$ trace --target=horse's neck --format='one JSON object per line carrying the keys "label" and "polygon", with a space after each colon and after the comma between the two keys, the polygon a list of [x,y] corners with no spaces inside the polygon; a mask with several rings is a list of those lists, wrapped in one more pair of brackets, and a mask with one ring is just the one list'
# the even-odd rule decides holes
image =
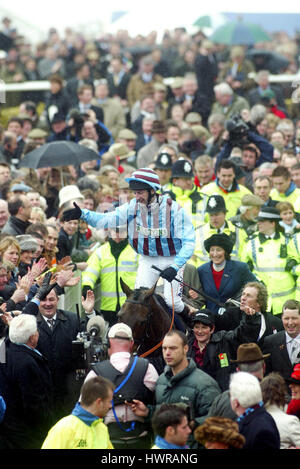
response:
{"label": "horse's neck", "polygon": [[156,335],[159,331],[162,331],[162,336],[164,336],[166,332],[168,332],[169,329],[171,324],[171,318],[169,314],[166,309],[167,307],[166,303],[165,306],[160,302],[158,295],[155,296],[157,297],[152,297],[150,305],[153,314],[151,323],[153,327],[157,325],[157,330],[155,330]]}

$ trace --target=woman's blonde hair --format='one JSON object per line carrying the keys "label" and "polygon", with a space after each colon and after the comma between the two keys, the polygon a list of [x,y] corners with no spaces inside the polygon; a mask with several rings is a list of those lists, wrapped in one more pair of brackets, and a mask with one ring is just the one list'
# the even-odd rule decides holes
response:
{"label": "woman's blonde hair", "polygon": [[43,209],[39,207],[32,207],[30,215],[30,218],[35,214],[40,216],[40,220],[38,220],[42,223],[46,223],[47,218],[45,213]]}
{"label": "woman's blonde hair", "polygon": [[7,250],[9,248],[12,246],[16,248],[18,252],[19,258],[18,262],[19,264],[21,251],[20,246],[16,239],[12,236],[5,236],[0,242],[0,258],[3,259],[3,255]]}

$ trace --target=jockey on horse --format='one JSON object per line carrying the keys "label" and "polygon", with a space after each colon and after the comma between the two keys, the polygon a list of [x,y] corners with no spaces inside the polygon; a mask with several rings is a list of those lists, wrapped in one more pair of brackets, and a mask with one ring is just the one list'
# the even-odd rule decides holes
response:
{"label": "jockey on horse", "polygon": [[[111,212],[101,213],[91,211],[86,209],[82,209],[74,202],[74,208],[64,212],[64,219],[68,220],[81,218],[89,225],[99,228],[111,228],[127,224],[128,232],[128,240],[131,245],[140,256],[135,288],[143,287],[150,288],[158,281],[160,275],[164,280],[164,297],[168,307],[172,309],[184,319],[189,317],[190,309],[182,300],[181,296],[182,286],[175,278],[182,279],[184,266],[193,254],[195,245],[195,231],[191,220],[183,208],[168,196],[160,194],[161,188],[158,175],[151,168],[142,168],[133,172],[126,180],[135,197],[130,201],[119,206]],[[159,268],[160,272],[152,268],[152,264]]]}

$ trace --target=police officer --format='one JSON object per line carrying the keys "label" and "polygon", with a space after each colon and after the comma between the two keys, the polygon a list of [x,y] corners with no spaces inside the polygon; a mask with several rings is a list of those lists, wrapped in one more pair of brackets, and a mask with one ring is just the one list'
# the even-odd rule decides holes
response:
{"label": "police officer", "polygon": [[138,266],[138,255],[128,243],[127,232],[127,227],[118,227],[114,230],[110,228],[108,240],[93,252],[87,261],[87,268],[82,273],[82,289],[84,297],[89,289],[94,290],[96,286],[100,286],[95,296],[95,301],[100,300],[100,307],[101,313],[110,326],[117,322],[117,313],[127,297],[122,290],[120,283],[120,276],[130,288],[134,288]]}
{"label": "police officer", "polygon": [[292,267],[297,263],[294,258],[294,252],[289,238],[285,237],[280,230],[279,222],[281,218],[278,210],[273,207],[263,207],[258,215],[258,232],[249,238],[242,251],[241,260],[249,264],[255,276],[266,285],[269,296],[269,302],[268,309],[272,310],[273,314],[281,314],[284,302],[288,299],[294,299],[295,293],[295,280],[291,272]]}
{"label": "police officer", "polygon": [[157,156],[154,162],[154,168],[156,172],[158,175],[160,183],[162,187],[162,191],[167,190],[168,184],[170,183],[170,179],[172,172],[172,166],[173,164],[171,155],[166,151],[161,151]]}
{"label": "police officer", "polygon": [[208,197],[202,193],[199,187],[195,185],[194,181],[195,177],[192,164],[187,159],[178,159],[172,166],[172,171],[169,185],[164,189],[165,193],[169,193],[173,200],[176,200],[177,203],[184,208],[190,216],[195,227],[196,227],[203,223],[205,219],[205,212],[207,199]]}
{"label": "police officer", "polygon": [[[235,227],[230,221],[226,219],[227,211],[224,198],[220,195],[211,195],[207,201],[206,212],[209,218],[208,222],[195,228],[196,238],[196,244],[193,256],[189,262],[198,267],[203,264],[210,261],[209,256],[204,246],[204,241],[209,238],[214,234],[221,233],[227,234],[235,243],[230,257],[234,260],[239,260],[239,252],[241,241],[241,231],[239,227]],[[244,234],[243,238],[245,238]]]}

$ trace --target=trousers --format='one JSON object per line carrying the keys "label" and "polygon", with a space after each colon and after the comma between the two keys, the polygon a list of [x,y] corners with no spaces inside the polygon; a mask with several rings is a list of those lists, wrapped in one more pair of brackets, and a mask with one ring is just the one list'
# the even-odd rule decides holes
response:
{"label": "trousers", "polygon": [[[175,256],[164,257],[162,256],[153,257],[140,255],[139,264],[136,279],[135,288],[145,287],[148,288],[152,288],[159,278],[160,274],[157,270],[153,269],[152,264],[162,270],[174,264],[174,260]],[[174,310],[179,313],[183,311],[185,305],[182,299],[182,294],[183,288],[182,284],[174,280],[170,282],[163,280],[163,294],[166,302],[170,309],[172,306],[172,291],[173,289],[174,306]],[[183,279],[183,267],[178,270],[176,277],[181,280]]]}

